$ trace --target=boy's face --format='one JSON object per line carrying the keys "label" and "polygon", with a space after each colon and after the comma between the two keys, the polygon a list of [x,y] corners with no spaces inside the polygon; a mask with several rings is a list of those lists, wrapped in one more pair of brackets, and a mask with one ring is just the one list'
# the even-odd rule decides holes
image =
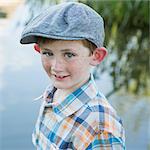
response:
{"label": "boy's face", "polygon": [[83,45],[82,41],[72,41],[58,40],[50,41],[50,40],[45,42],[45,43],[40,45],[41,49],[41,57],[43,66],[48,75],[52,81],[52,83],[55,87],[59,89],[63,89],[71,91],[79,87],[83,84],[89,79],[91,66],[90,64],[92,57],[90,54],[90,50],[86,47]]}

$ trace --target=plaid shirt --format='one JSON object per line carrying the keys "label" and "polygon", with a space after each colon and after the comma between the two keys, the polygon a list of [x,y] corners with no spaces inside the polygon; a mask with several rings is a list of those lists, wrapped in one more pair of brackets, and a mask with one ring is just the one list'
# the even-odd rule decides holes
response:
{"label": "plaid shirt", "polygon": [[33,144],[35,145],[38,150],[52,150],[56,149],[63,150],[85,150],[83,149],[90,150],[121,150],[125,149],[124,131],[121,120],[117,115],[115,111],[108,102],[102,94],[98,91],[92,76],[89,81],[72,93],[66,97],[64,101],[59,104],[53,103],[53,95],[57,88],[49,87],[47,88],[43,95],[43,102],[41,106],[39,116],[32,137]]}

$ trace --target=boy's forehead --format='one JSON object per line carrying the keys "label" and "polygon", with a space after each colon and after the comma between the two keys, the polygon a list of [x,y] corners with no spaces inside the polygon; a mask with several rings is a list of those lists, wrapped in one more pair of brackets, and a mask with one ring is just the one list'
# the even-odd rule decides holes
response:
{"label": "boy's forehead", "polygon": [[43,46],[49,45],[50,46],[56,45],[57,46],[61,45],[62,46],[84,46],[84,42],[81,40],[63,40],[51,39],[47,39],[41,38],[41,41],[38,43],[41,44]]}
{"label": "boy's forehead", "polygon": [[55,40],[51,39],[53,40],[49,39],[46,39],[45,42],[44,41],[41,45],[42,48],[50,49],[48,50],[53,50],[57,49],[61,51],[62,50],[69,50],[76,51],[81,50],[82,52],[84,47],[84,50],[89,51],[89,50],[88,48],[84,46],[84,42],[81,40],[57,40],[53,39]]}

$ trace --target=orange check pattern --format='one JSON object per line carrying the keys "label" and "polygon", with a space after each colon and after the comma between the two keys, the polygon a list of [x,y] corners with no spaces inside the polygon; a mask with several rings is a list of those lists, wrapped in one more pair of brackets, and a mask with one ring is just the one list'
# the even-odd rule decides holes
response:
{"label": "orange check pattern", "polygon": [[57,105],[53,103],[53,98],[54,92],[58,89],[51,87],[47,88],[43,95],[43,102],[41,106],[39,116],[32,137],[33,142],[35,146],[38,150],[51,150],[55,149],[64,150],[124,150],[125,148],[124,127],[123,129],[122,123],[120,119],[117,115],[115,111],[102,94],[98,91],[92,76],[91,76],[90,80],[81,87],[66,97],[63,102]]}

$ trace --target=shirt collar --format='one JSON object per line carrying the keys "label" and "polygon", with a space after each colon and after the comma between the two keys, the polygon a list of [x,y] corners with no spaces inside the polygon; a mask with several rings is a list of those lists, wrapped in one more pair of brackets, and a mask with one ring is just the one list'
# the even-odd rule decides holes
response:
{"label": "shirt collar", "polygon": [[47,88],[46,89],[43,95],[43,99],[45,100],[45,107],[52,107],[53,105],[53,110],[56,115],[56,116],[59,121],[66,117],[71,115],[77,111],[82,107],[88,103],[91,99],[95,98],[98,93],[98,91],[95,82],[93,78],[93,75],[91,75],[89,80],[83,85],[79,88],[70,94],[59,104],[54,103],[52,102],[53,96],[55,92],[57,89],[54,87],[50,86]]}

